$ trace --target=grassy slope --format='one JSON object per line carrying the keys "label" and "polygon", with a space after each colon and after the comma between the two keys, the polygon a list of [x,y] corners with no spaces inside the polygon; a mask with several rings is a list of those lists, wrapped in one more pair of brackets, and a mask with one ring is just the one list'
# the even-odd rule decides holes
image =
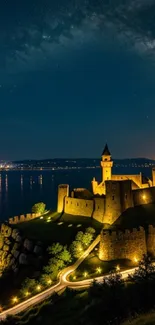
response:
{"label": "grassy slope", "polygon": [[123,325],[154,325],[155,323],[155,312],[151,312],[146,314],[145,314],[138,317],[132,321],[132,320],[127,321],[122,324]]}
{"label": "grassy slope", "polygon": [[118,226],[122,228],[129,228],[138,227],[140,226],[147,227],[147,225],[152,224],[150,225],[155,225],[155,204],[147,204],[145,205],[137,206],[133,208],[130,208],[123,213],[122,214],[115,223],[114,226]]}
{"label": "grassy slope", "polygon": [[[119,265],[121,269],[121,270],[125,270],[125,269],[134,267],[135,266],[132,261],[128,260],[116,260],[107,262],[99,260],[98,256],[98,252],[96,248],[86,259],[85,259],[75,272],[75,274],[73,272],[69,279],[72,281],[74,281],[74,275],[76,274],[76,278],[75,280],[79,280],[84,279],[84,272],[88,272],[88,278],[95,277],[104,274],[108,273],[112,270],[116,270],[116,267]],[[98,274],[97,272],[97,268],[100,267],[102,271],[101,270],[101,274]]]}
{"label": "grassy slope", "polygon": [[86,228],[90,226],[94,227],[97,231],[99,233],[102,227],[102,225],[96,221],[90,218],[78,216],[74,216],[65,214],[61,217],[60,218],[60,214],[55,213],[51,215],[51,221],[47,222],[49,215],[44,217],[44,219],[37,218],[37,219],[16,225],[16,228],[20,229],[24,235],[25,236],[32,239],[36,239],[45,243],[60,242],[63,244],[70,244],[74,239],[77,232]]}

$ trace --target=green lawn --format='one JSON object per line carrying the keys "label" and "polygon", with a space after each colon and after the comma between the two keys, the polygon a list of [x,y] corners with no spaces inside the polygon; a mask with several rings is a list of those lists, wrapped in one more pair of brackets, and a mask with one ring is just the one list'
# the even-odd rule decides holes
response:
{"label": "green lawn", "polygon": [[63,216],[57,213],[51,213],[47,215],[42,219],[38,218],[30,221],[19,224],[14,227],[18,228],[22,232],[24,236],[28,237],[29,239],[33,239],[41,241],[47,244],[54,242],[60,242],[63,244],[70,244],[74,239],[77,232],[86,228],[90,226],[96,229],[96,232],[99,233],[103,225],[90,218],[78,216],[63,214]]}
{"label": "green lawn", "polygon": [[150,224],[153,225],[155,225],[155,204],[144,204],[146,205],[136,206],[137,207],[127,209],[126,211],[122,213],[122,214],[117,220],[114,224],[113,226],[117,226],[124,229],[125,228],[130,228],[137,227],[141,226],[146,227]]}
{"label": "green lawn", "polygon": [[70,279],[71,281],[75,281],[80,280],[87,278],[92,278],[97,276],[101,276],[103,274],[108,274],[111,270],[115,271],[118,265],[120,268],[120,270],[123,270],[134,267],[135,266],[132,261],[128,260],[118,260],[106,262],[102,261],[98,258],[98,248],[95,248],[95,249],[83,262],[74,273],[71,274]]}

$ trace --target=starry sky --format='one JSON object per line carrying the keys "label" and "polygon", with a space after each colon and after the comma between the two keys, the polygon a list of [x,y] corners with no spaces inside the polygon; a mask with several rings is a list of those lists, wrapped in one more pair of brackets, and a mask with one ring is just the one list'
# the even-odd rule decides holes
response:
{"label": "starry sky", "polygon": [[1,0],[0,9],[0,148],[0,159],[9,160],[25,159],[62,158],[100,157],[104,146],[107,142],[114,158],[139,157],[155,158],[155,5],[155,1],[147,0]]}

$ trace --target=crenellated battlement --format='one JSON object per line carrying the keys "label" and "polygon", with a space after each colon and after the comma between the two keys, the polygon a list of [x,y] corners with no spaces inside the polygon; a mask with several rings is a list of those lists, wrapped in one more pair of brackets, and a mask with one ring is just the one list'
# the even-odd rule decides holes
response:
{"label": "crenellated battlement", "polygon": [[[113,231],[115,230],[105,230],[103,229],[101,233],[102,236],[104,236],[104,238],[108,238],[109,237],[113,239],[123,239],[121,238],[126,239],[131,238],[136,235],[140,235],[144,233],[145,233],[145,229],[144,228],[140,226],[141,227],[137,228],[121,230]],[[152,228],[153,227],[155,233],[155,228],[153,226],[149,226],[151,230],[152,231],[153,231]]]}
{"label": "crenellated battlement", "polygon": [[146,243],[146,235],[145,231],[143,227],[138,227],[140,228],[127,229],[123,231],[118,231],[102,230],[101,235],[101,239],[99,251],[99,258],[102,260],[106,260],[106,261],[110,260],[121,259],[140,260],[147,250]]}
{"label": "crenellated battlement", "polygon": [[28,214],[16,216],[9,218],[9,224],[16,224],[32,220],[36,218],[40,217],[40,213],[37,214],[33,213],[32,214],[30,213]]}

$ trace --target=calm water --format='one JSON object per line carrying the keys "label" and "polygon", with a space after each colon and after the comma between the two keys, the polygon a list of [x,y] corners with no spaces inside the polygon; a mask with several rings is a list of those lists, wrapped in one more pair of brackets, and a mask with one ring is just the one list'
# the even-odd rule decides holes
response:
{"label": "calm water", "polygon": [[[81,187],[86,187],[91,190],[91,181],[94,176],[99,180],[101,179],[101,172],[100,168],[96,169],[75,170],[59,171],[45,171],[41,172],[37,171],[24,171],[20,172],[18,171],[0,172],[0,220],[4,220],[12,216],[30,212],[32,207],[36,202],[42,201],[47,204],[47,208],[55,209],[57,201],[57,188],[59,184],[64,183],[70,184],[70,188]],[[130,170],[127,168],[122,169],[116,168],[113,172],[117,174],[124,173],[124,174],[131,173],[129,174],[139,173],[142,169],[133,168]],[[151,169],[145,168],[143,173],[147,176],[151,176]]]}

